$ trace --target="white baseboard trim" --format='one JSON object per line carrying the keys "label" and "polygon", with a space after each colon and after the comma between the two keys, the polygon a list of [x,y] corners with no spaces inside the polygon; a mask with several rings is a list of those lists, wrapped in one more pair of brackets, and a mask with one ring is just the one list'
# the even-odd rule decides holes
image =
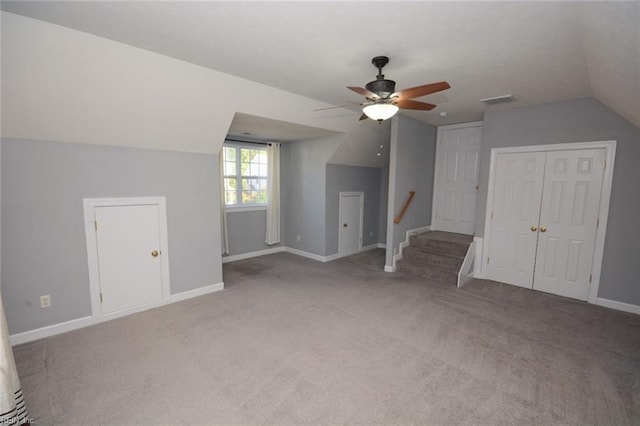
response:
{"label": "white baseboard trim", "polygon": [[286,252],[304,257],[318,261],[323,262],[328,262],[336,260],[340,258],[345,257],[380,248],[380,243],[375,243],[362,247],[361,249],[351,253],[347,255],[340,255],[339,253],[335,253],[327,256],[323,256],[312,253],[307,252],[289,247],[284,248]]}
{"label": "white baseboard trim", "polygon": [[92,325],[94,322],[92,316],[89,316],[80,318],[28,331],[11,335],[10,336],[10,344],[13,346],[63,333]]}
{"label": "white baseboard trim", "polygon": [[[326,256],[323,256],[297,249],[285,246],[281,246],[273,248],[222,257],[222,263],[228,263],[260,256],[273,254],[281,252],[286,252],[322,262],[329,262],[344,257],[339,255],[338,253]],[[348,256],[379,248],[386,249],[386,244],[382,243],[375,243],[365,246],[359,250],[350,254]]]}
{"label": "white baseboard trim", "polygon": [[293,248],[289,247],[285,247],[285,251],[289,253],[308,258],[314,260],[322,262],[327,262],[328,258],[327,257],[312,253]]}
{"label": "white baseboard trim", "polygon": [[284,246],[277,247],[256,251],[234,255],[222,256],[222,263],[227,263],[251,258],[285,251],[288,249]]}
{"label": "white baseboard trim", "polygon": [[10,342],[12,346],[21,344],[60,334],[129,315],[158,307],[167,305],[211,293],[224,290],[224,283],[220,282],[215,284],[171,295],[167,298],[160,301],[135,307],[110,314],[96,317],[88,316],[20,333],[17,333],[10,336]]}
{"label": "white baseboard trim", "polygon": [[399,252],[393,256],[392,261],[392,265],[385,265],[385,272],[395,272],[397,269],[397,262],[403,258],[402,253],[404,248],[408,246],[410,242],[410,237],[419,234],[432,230],[430,225],[408,230],[407,229],[406,234],[405,241],[400,242],[399,247]]}
{"label": "white baseboard trim", "polygon": [[596,304],[604,307],[626,312],[640,315],[640,306],[612,300],[602,298],[598,297],[596,300]]}

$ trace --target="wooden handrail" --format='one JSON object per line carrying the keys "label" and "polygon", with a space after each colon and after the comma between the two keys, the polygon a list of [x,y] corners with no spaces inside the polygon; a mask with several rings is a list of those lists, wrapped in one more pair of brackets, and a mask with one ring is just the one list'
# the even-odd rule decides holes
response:
{"label": "wooden handrail", "polygon": [[409,196],[405,203],[404,204],[401,211],[400,212],[394,219],[394,224],[396,224],[400,223],[405,213],[413,199],[415,194],[415,191],[409,191]]}

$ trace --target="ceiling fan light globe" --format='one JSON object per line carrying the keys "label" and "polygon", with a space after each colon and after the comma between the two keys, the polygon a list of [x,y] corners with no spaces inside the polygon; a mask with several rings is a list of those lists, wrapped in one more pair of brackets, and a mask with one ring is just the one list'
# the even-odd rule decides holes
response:
{"label": "ceiling fan light globe", "polygon": [[362,111],[366,115],[373,120],[381,121],[386,120],[390,118],[397,113],[399,109],[396,105],[390,104],[372,104],[364,107]]}

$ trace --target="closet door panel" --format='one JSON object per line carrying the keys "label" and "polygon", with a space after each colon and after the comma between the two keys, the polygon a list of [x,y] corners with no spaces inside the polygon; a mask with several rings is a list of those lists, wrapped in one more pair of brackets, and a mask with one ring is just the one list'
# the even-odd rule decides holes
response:
{"label": "closet door panel", "polygon": [[540,213],[539,233],[534,283],[534,289],[587,301],[588,296],[602,186],[605,149],[587,150],[554,151],[548,152],[545,169],[543,192]]}
{"label": "closet door panel", "polygon": [[490,279],[528,288],[532,288],[536,251],[538,222],[540,210],[546,153],[541,151],[530,153],[506,153],[497,155],[494,169],[495,179],[493,203],[491,215],[491,229],[487,275]]}

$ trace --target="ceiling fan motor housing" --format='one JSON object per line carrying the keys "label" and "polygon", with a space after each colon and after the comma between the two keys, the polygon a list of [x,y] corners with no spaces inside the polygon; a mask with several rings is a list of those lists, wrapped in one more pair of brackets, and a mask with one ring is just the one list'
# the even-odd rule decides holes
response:
{"label": "ceiling fan motor housing", "polygon": [[378,70],[378,74],[375,80],[368,83],[365,86],[367,90],[376,94],[381,98],[384,99],[388,98],[392,93],[395,93],[395,81],[389,80],[384,79],[384,75],[382,75],[382,68],[389,62],[389,58],[385,56],[377,56],[372,59],[372,63]]}
{"label": "ceiling fan motor housing", "polygon": [[[382,98],[387,98],[393,93],[395,93],[395,81],[387,80],[383,78],[378,79],[370,82],[365,85],[367,90],[376,94]],[[385,77],[381,75],[380,77]]]}

